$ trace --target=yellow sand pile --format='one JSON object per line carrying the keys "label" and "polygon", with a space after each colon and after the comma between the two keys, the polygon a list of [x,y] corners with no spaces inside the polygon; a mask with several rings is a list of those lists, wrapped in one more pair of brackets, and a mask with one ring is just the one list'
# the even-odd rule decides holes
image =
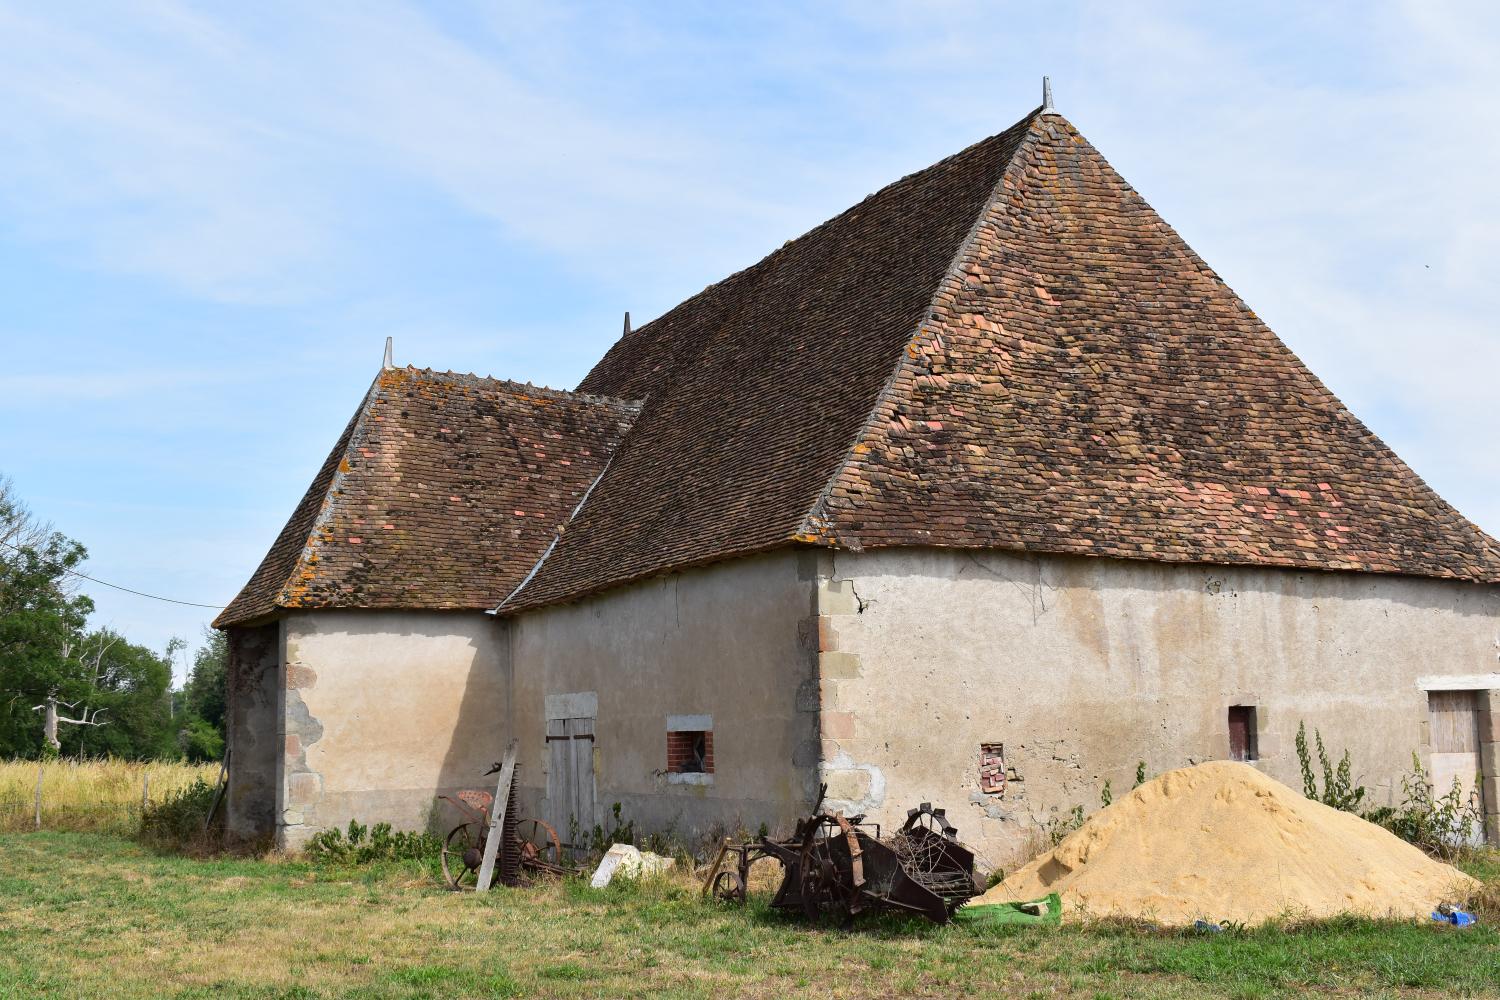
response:
{"label": "yellow sand pile", "polygon": [[1199,919],[1257,924],[1275,918],[1320,918],[1349,913],[1376,917],[1427,918],[1440,901],[1460,901],[1477,882],[1453,867],[1436,861],[1387,831],[1356,816],[1313,801],[1243,763],[1214,762],[1164,773],[1088,819],[1079,830],[987,892],[979,903],[1030,900],[1058,891],[1068,915],[1083,911],[1094,916],[1126,916],[1168,925],[1187,924]]}

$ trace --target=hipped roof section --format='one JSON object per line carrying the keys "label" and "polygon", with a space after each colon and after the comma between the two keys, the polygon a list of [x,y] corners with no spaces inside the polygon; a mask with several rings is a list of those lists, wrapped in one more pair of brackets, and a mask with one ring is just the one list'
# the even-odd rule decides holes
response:
{"label": "hipped roof section", "polygon": [[382,370],[284,528],[246,586],[214,622],[217,627],[249,623],[290,608],[488,609],[520,583],[602,469],[639,412],[639,403],[467,375],[406,368]]}
{"label": "hipped roof section", "polygon": [[580,384],[579,391],[650,400],[610,467],[539,570],[501,613],[576,598],[651,575],[796,543],[860,549],[894,546],[985,548],[1177,562],[1376,572],[1500,582],[1500,546],[1448,505],[1352,414],[1060,115],[1035,112],[1012,128],[900,181],[621,339]]}

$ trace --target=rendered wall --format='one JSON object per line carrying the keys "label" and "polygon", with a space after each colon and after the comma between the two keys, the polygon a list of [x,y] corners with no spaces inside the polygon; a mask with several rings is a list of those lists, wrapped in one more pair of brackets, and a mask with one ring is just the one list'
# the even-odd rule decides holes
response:
{"label": "rendered wall", "polygon": [[482,613],[378,611],[314,611],[288,615],[283,620],[285,670],[280,723],[282,750],[278,798],[279,842],[287,848],[298,848],[317,830],[355,820],[368,824],[383,821],[404,829],[451,825],[457,818],[437,810],[437,795],[490,784],[481,774],[502,755],[505,740],[507,648],[504,624]]}
{"label": "rendered wall", "polygon": [[[644,830],[672,830],[688,838],[722,827],[786,824],[809,808],[816,793],[817,713],[813,644],[809,636],[816,564],[811,555],[788,550],[648,581],[579,602],[527,612],[513,620],[514,730],[519,739],[524,808],[542,812],[549,763],[544,725],[546,695],[597,693],[596,780],[600,815],[620,802],[623,816]],[[668,717],[711,715],[716,773],[688,781],[665,774]]]}
{"label": "rendered wall", "polygon": [[[1319,730],[1336,757],[1346,748],[1376,804],[1400,797],[1399,777],[1427,743],[1426,684],[1477,689],[1499,687],[1500,591],[1492,587],[1399,577],[1139,563],[1094,559],[906,549],[827,555],[819,591],[823,767],[835,805],[892,823],[921,800],[945,805],[964,839],[980,849],[990,865],[1009,865],[1035,846],[1041,824],[1078,804],[1095,811],[1106,779],[1118,795],[1131,787],[1138,760],[1152,773],[1228,754],[1228,705],[1257,705],[1262,770],[1300,790],[1294,739],[1299,721]],[[1012,775],[1003,798],[979,791],[979,743],[1002,742]],[[1493,776],[1487,783],[1491,804],[1500,798]]]}
{"label": "rendered wall", "polygon": [[236,627],[227,630],[229,654],[226,697],[226,745],[229,751],[228,789],[225,802],[226,832],[232,840],[251,841],[269,837],[274,833],[280,756],[279,725],[279,626],[274,623],[256,627]]}

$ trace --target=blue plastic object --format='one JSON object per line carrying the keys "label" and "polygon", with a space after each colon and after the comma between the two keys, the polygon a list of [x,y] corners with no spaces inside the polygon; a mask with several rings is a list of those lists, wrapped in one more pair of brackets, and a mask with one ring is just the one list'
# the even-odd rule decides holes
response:
{"label": "blue plastic object", "polygon": [[1456,909],[1445,908],[1446,912],[1436,910],[1432,914],[1432,919],[1436,922],[1443,922],[1459,928],[1471,926],[1476,923],[1476,917],[1471,913]]}

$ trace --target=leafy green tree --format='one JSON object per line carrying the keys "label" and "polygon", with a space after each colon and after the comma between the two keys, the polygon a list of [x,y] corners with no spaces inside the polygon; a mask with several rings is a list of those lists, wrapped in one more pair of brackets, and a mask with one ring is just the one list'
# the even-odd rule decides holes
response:
{"label": "leafy green tree", "polygon": [[59,705],[82,704],[92,692],[77,656],[92,603],[86,596],[75,594],[68,571],[80,566],[86,556],[86,549],[36,519],[15,496],[9,480],[0,477],[0,755],[33,755],[43,752],[43,729]]}
{"label": "leafy green tree", "polygon": [[221,742],[225,734],[226,686],[228,655],[228,642],[225,632],[205,627],[203,643],[195,653],[193,665],[183,689],[183,708],[189,715],[205,722],[219,734]]}
{"label": "leafy green tree", "polygon": [[17,498],[9,481],[0,476],[0,757],[48,755],[112,755],[134,759],[188,756],[195,760],[219,759],[223,751],[227,644],[221,632],[207,632],[180,700],[180,712],[171,689],[173,658],[186,644],[174,638],[161,655],[107,628],[88,630],[87,620],[94,607],[88,597],[76,594],[73,574],[86,558],[85,548],[37,520]]}
{"label": "leafy green tree", "polygon": [[212,725],[200,718],[190,718],[187,723],[179,732],[179,744],[183,755],[188,760],[195,763],[221,760],[224,752],[224,738]]}
{"label": "leafy green tree", "polygon": [[225,744],[226,682],[228,655],[227,636],[217,630],[205,629],[203,643],[195,653],[193,665],[182,690],[180,699],[181,711],[177,720],[177,745],[182,755],[195,762],[222,759]]}
{"label": "leafy green tree", "polygon": [[87,700],[100,725],[67,727],[61,735],[62,751],[66,756],[106,754],[134,759],[180,756],[175,740],[170,696],[171,676],[171,657],[181,640],[173,640],[165,654],[158,654],[146,647],[132,643],[110,629],[100,629],[83,637],[77,663],[90,690]]}

